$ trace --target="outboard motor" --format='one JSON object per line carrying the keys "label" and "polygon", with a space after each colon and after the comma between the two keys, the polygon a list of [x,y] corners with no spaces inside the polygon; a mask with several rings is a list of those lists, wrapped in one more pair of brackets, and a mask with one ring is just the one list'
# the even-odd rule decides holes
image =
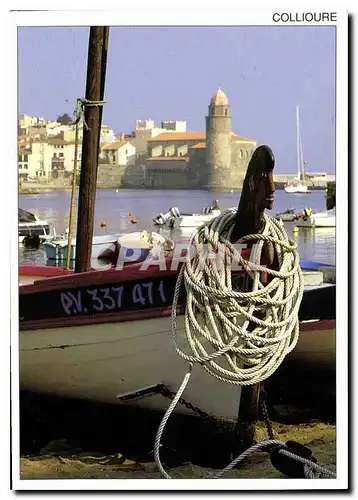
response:
{"label": "outboard motor", "polygon": [[41,241],[39,235],[35,234],[31,235],[32,234],[28,235],[23,239],[23,246],[24,244],[25,248],[34,249],[38,249],[40,245]]}
{"label": "outboard motor", "polygon": [[204,214],[210,214],[212,210],[212,207],[210,206],[208,207],[203,207],[202,212]]}
{"label": "outboard motor", "polygon": [[178,208],[176,207],[172,207],[165,214],[161,213],[156,217],[153,220],[154,224],[159,225],[165,225],[171,219],[179,218],[180,216],[180,212]]}

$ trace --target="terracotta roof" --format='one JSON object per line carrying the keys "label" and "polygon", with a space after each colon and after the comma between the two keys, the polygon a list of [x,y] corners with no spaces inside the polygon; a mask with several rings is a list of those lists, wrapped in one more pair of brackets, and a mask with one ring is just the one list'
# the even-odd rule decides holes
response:
{"label": "terracotta roof", "polygon": [[107,143],[101,146],[101,150],[108,150],[119,149],[126,144],[130,144],[128,140],[117,140],[119,141],[115,141]]}
{"label": "terracotta roof", "polygon": [[[199,140],[201,144],[206,138],[206,132],[188,132],[180,132],[162,133],[155,137],[148,139],[147,143],[148,142],[163,142],[182,141],[186,141]],[[236,134],[232,132],[232,139],[236,141],[251,142],[256,142],[255,140],[243,137]],[[205,147],[204,145],[199,147]]]}
{"label": "terracotta roof", "polygon": [[48,144],[53,145],[67,145],[71,143],[68,141],[66,141],[60,138],[50,138],[47,140]]}
{"label": "terracotta roof", "polygon": [[232,140],[237,141],[247,142],[251,142],[256,143],[257,141],[253,139],[246,138],[238,135],[234,133],[232,133]]}
{"label": "terracotta roof", "polygon": [[186,156],[165,156],[167,157],[161,156],[157,156],[159,157],[151,157],[147,158],[147,161],[165,161],[170,161],[174,160],[175,161],[179,160],[188,161],[190,157]]}
{"label": "terracotta roof", "polygon": [[205,132],[192,132],[178,132],[162,133],[155,137],[148,139],[147,143],[148,142],[159,142],[170,141],[168,142],[177,141],[201,140],[205,140]]}
{"label": "terracotta roof", "polygon": [[205,142],[201,142],[192,146],[191,147],[190,149],[197,149],[206,148],[206,144]]}

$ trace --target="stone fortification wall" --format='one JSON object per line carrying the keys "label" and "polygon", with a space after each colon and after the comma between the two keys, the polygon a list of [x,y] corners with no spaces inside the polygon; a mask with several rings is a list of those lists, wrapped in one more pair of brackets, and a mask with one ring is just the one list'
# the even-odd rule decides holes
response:
{"label": "stone fortification wall", "polygon": [[140,165],[131,166],[129,165],[115,165],[101,164],[98,166],[97,181],[97,188],[103,189],[124,187],[133,188],[142,187],[145,182],[145,169]]}

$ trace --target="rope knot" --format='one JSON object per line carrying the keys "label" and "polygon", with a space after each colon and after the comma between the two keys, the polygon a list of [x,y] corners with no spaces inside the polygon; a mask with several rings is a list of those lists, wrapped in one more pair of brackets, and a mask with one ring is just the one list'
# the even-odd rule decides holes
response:
{"label": "rope knot", "polygon": [[74,115],[75,113],[75,124],[80,123],[78,122],[82,121],[86,129],[89,130],[89,128],[85,120],[85,109],[86,107],[97,106],[103,106],[105,103],[105,101],[91,101],[87,99],[83,98],[78,98],[77,101],[75,110]]}

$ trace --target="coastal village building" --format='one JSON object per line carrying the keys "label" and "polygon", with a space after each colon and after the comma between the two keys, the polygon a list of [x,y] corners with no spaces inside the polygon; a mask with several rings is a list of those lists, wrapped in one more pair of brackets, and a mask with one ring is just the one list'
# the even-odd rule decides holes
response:
{"label": "coastal village building", "polygon": [[[66,141],[60,138],[54,138],[50,137],[45,139],[34,139],[19,146],[18,153],[18,159],[19,177],[25,180],[35,180],[39,182],[48,182],[59,177],[68,177],[73,170],[74,160],[74,152],[75,146],[74,142]],[[78,166],[80,166],[81,156],[81,145],[79,145],[78,152]]]}
{"label": "coastal village building", "polygon": [[[63,125],[56,121],[45,121],[43,118],[31,117],[27,115],[21,115],[18,121],[18,168],[19,178],[23,181],[47,183],[57,179],[62,180],[66,183],[70,182],[74,164],[75,138],[75,125]],[[102,125],[100,138],[101,144],[107,144],[118,140],[112,129],[106,125]],[[77,160],[77,170],[80,171],[81,163],[81,155],[83,131],[83,124],[79,124],[79,138]],[[131,146],[131,158],[135,159],[135,153]],[[122,157],[118,160],[122,161]]]}
{"label": "coastal village building", "polygon": [[134,145],[128,140],[124,139],[124,133],[123,136],[118,140],[111,142],[103,143],[101,147],[100,158],[104,160],[106,159],[109,164],[124,165],[135,165],[136,157],[136,149]]}
{"label": "coastal village building", "polygon": [[137,158],[142,159],[140,160],[146,159],[147,155],[148,145],[148,140],[157,136],[163,133],[184,132],[186,131],[186,121],[173,121],[175,120],[164,121],[161,123],[161,127],[154,127],[154,120],[148,119],[150,120],[136,120],[136,127],[133,132],[134,138],[134,143],[136,150]]}

